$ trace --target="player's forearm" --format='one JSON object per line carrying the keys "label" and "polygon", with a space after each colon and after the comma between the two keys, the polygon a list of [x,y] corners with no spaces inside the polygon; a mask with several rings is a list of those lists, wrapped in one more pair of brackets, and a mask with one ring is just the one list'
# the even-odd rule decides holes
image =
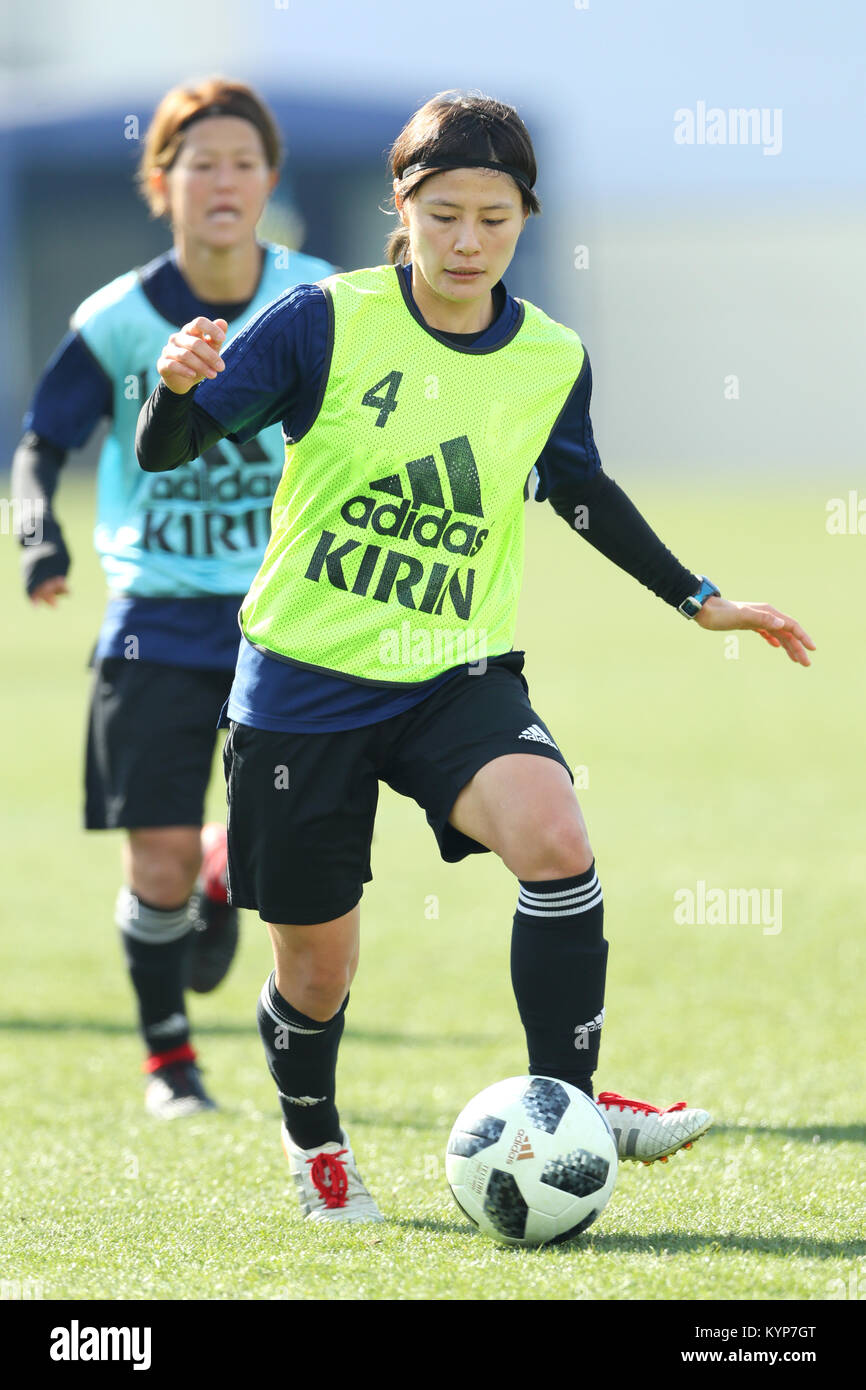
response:
{"label": "player's forearm", "polygon": [[223,430],[195,403],[193,391],[178,395],[160,382],[143,407],[138,420],[135,445],[138,462],[143,471],[154,472],[170,471],[200,456],[224,436]]}
{"label": "player's forearm", "polygon": [[699,587],[700,579],[685,567],[666,547],[621,488],[606,474],[598,473],[584,483],[560,488],[551,493],[550,502],[560,516],[597,550],[675,608]]}
{"label": "player's forearm", "polygon": [[29,595],[47,579],[65,576],[69,570],[70,558],[59,524],[53,514],[52,503],[66,451],[29,430],[23,437],[14,454],[12,466],[11,492],[16,533],[23,548],[22,571],[25,586]]}

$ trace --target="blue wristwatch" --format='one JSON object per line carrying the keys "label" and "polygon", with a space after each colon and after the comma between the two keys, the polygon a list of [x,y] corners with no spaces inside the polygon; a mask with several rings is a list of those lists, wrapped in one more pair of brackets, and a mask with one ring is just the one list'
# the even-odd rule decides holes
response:
{"label": "blue wristwatch", "polygon": [[708,579],[704,576],[700,576],[701,584],[697,592],[692,596],[686,598],[678,607],[678,611],[688,619],[694,618],[701,609],[706,600],[712,596],[720,596],[720,590]]}

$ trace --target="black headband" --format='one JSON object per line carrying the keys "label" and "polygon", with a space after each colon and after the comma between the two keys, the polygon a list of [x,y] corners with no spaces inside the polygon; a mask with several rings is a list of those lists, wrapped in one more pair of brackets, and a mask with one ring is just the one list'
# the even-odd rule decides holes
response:
{"label": "black headband", "polygon": [[242,113],[233,108],[231,104],[219,103],[213,103],[206,107],[200,108],[194,111],[176,126],[176,133],[184,131],[197,121],[215,116],[238,116],[243,119],[251,120],[251,123],[256,124],[246,112]]}
{"label": "black headband", "polygon": [[411,164],[402,171],[401,179],[405,179],[420,171],[434,171],[464,168],[488,168],[510,175],[520,187],[530,193],[532,186],[526,173],[518,168],[498,161],[469,155],[462,157],[450,157],[422,160]]}
{"label": "black headband", "polygon": [[266,151],[269,145],[269,134],[264,123],[255,113],[247,109],[241,110],[230,101],[225,103],[213,103],[207,106],[196,110],[182,121],[176,128],[175,134],[185,133],[193,124],[203,119],[218,116],[230,116],[247,121],[260,133]]}

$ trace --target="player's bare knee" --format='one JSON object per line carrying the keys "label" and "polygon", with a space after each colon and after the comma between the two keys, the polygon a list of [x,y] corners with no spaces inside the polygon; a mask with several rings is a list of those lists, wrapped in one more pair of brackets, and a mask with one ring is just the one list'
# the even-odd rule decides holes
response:
{"label": "player's bare knee", "polygon": [[334,1017],[341,1007],[349,990],[356,965],[356,959],[343,959],[339,956],[332,957],[304,948],[293,947],[291,942],[285,943],[276,956],[276,983],[279,993],[299,1012],[317,1021],[326,1021]]}
{"label": "player's bare knee", "polygon": [[286,986],[285,994],[278,980],[277,986],[280,992],[299,1012],[316,1021],[327,1022],[338,1013],[348,993],[350,981],[348,970],[318,972],[308,975],[305,979]]}
{"label": "player's bare knee", "polygon": [[138,873],[133,872],[130,886],[135,895],[154,907],[165,909],[178,906],[188,900],[195,882],[195,874],[191,877],[185,873],[176,871],[171,866],[157,866]]}
{"label": "player's bare knee", "polygon": [[593,852],[581,820],[571,817],[557,818],[547,820],[536,827],[535,832],[523,845],[515,848],[509,868],[523,881],[538,881],[555,880],[577,876],[587,871],[593,862]]}
{"label": "player's bare knee", "polygon": [[201,865],[201,850],[198,832],[186,832],[134,831],[130,835],[126,859],[130,888],[136,895],[154,907],[165,908],[177,906],[189,899]]}

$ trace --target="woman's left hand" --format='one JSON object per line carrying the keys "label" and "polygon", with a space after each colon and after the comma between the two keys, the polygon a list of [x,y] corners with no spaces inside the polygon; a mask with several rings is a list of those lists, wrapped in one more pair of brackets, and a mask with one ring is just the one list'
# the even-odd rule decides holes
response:
{"label": "woman's left hand", "polygon": [[793,662],[808,667],[811,663],[806,652],[816,650],[814,642],[796,620],[767,604],[739,602],[713,596],[706,600],[693,621],[708,630],[718,631],[741,630],[754,630],[773,647],[783,647]]}

